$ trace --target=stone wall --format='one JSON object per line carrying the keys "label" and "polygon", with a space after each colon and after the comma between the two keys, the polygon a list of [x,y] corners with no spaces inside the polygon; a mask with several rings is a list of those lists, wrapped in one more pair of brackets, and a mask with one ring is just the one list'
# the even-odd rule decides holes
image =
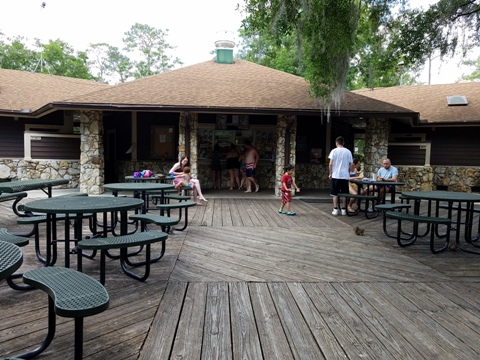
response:
{"label": "stone wall", "polygon": [[404,188],[405,191],[428,191],[440,189],[444,190],[466,192],[477,191],[480,186],[480,168],[474,167],[431,166],[427,167],[417,166],[399,166],[399,180],[407,182]]}
{"label": "stone wall", "polygon": [[80,168],[80,162],[71,160],[34,160],[12,159],[0,159],[0,180],[8,180],[12,181],[32,179],[67,179],[71,183],[61,186],[63,188],[79,188]]}

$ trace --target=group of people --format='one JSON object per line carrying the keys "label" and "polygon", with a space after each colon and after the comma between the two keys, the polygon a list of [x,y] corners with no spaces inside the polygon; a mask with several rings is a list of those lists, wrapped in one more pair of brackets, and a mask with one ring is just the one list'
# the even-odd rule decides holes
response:
{"label": "group of people", "polygon": [[[355,184],[350,183],[351,180],[357,180],[363,178],[363,174],[359,170],[361,161],[353,158],[351,151],[344,146],[345,142],[343,137],[336,137],[336,147],[329,153],[329,178],[331,182],[331,194],[333,201],[332,215],[347,215],[347,207],[352,213],[355,199],[351,199],[348,206],[344,197],[341,206],[339,203],[338,194],[343,193],[358,194],[358,190]],[[235,182],[239,189],[246,185],[246,193],[252,192],[252,184],[255,185],[255,192],[259,191],[259,184],[255,177],[255,172],[259,159],[258,152],[247,139],[244,144],[245,152],[242,156],[237,153],[235,145],[232,144],[226,155],[226,163],[230,176],[230,190],[234,189]],[[207,202],[202,192],[199,180],[190,176],[190,165],[188,157],[184,154],[179,162],[175,163],[170,171],[175,188],[180,191],[184,187],[192,187],[194,201],[201,200]],[[282,214],[296,215],[290,208],[292,191],[300,191],[293,178],[294,166],[287,165],[281,180],[281,205],[278,212]],[[396,182],[398,177],[398,170],[391,163],[390,159],[384,159],[381,167],[377,172],[377,181]],[[216,174],[221,171],[219,152],[216,144],[212,158],[212,176],[214,187],[220,189],[220,174]],[[390,192],[392,187],[386,184],[376,188],[381,200],[385,192]],[[369,187],[361,190],[361,195],[374,189]],[[240,171],[242,175],[241,181],[239,175]]]}
{"label": "group of people", "polygon": [[[246,187],[245,193],[252,193],[252,183],[255,187],[255,192],[258,192],[260,187],[254,173],[259,160],[259,152],[252,146],[250,141],[246,140],[244,143],[245,152],[240,155],[236,152],[235,144],[232,144],[226,155],[227,166],[230,176],[230,190],[233,190],[235,180],[239,189]],[[180,193],[182,189],[191,187],[193,194],[193,199],[198,205],[202,203],[196,200],[207,202],[202,192],[199,180],[195,179],[190,176],[190,165],[189,158],[184,154],[179,161],[173,165],[169,172],[170,176],[173,177],[173,183],[175,188]],[[220,161],[220,154],[218,144],[216,144],[212,156],[212,177],[214,188],[219,189],[220,187],[221,168]],[[239,174],[241,170],[242,176],[241,181]]]}
{"label": "group of people", "polygon": [[[255,192],[258,192],[260,187],[255,175],[255,171],[259,160],[259,153],[251,144],[250,140],[245,140],[243,146],[245,150],[243,154],[239,154],[236,149],[236,145],[232,143],[225,156],[226,165],[230,178],[230,185],[229,190],[233,190],[235,187],[241,190],[245,188],[245,192],[248,193],[252,192],[252,183],[255,187]],[[220,149],[218,144],[215,144],[212,155],[211,166],[213,189],[220,189],[221,177],[221,162]]]}
{"label": "group of people", "polygon": [[[339,205],[338,194],[343,193],[358,194],[358,189],[355,184],[350,183],[351,180],[357,180],[363,178],[363,174],[359,172],[360,162],[358,159],[354,159],[350,150],[344,147],[345,142],[343,137],[337,137],[336,142],[336,147],[329,153],[329,179],[331,179],[331,195],[333,199],[333,206],[332,215],[347,215],[347,205],[349,211],[354,212],[353,205],[356,199],[350,199],[348,206],[345,197],[340,208]],[[391,160],[387,158],[382,161],[382,166],[377,172],[377,181],[392,182],[396,182],[398,178],[398,169],[391,165]],[[392,187],[387,184],[374,187],[373,186],[362,189],[360,193],[364,195],[370,191],[377,190],[379,195],[379,199],[383,199],[384,193],[392,191]],[[373,212],[373,206],[367,210]]]}

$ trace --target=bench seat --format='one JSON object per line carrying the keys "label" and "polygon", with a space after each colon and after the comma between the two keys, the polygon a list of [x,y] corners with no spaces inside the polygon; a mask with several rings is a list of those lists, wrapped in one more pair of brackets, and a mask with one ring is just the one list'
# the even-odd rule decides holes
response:
{"label": "bench seat", "polygon": [[140,221],[142,225],[141,227],[141,231],[147,231],[146,224],[154,224],[161,227],[163,232],[167,232],[168,234],[167,227],[179,224],[179,219],[166,216],[157,215],[153,214],[136,214],[134,215],[130,215],[128,219],[133,220]]}
{"label": "bench seat", "polygon": [[186,210],[185,211],[185,215],[184,226],[181,228],[175,228],[175,230],[182,231],[186,229],[188,225],[188,207],[192,207],[197,205],[197,203],[193,201],[178,201],[180,202],[161,204],[157,204],[156,206],[160,211],[160,215],[164,217],[166,211],[168,217],[170,217],[171,210],[179,209],[179,214],[178,218],[180,222],[182,218],[182,209]]}
{"label": "bench seat", "polygon": [[[100,267],[100,282],[105,285],[105,269],[106,251],[113,249],[120,249],[120,258],[121,267],[125,274],[137,280],[144,281],[148,278],[150,270],[150,264],[155,262],[161,259],[165,252],[165,241],[168,237],[167,233],[156,231],[150,231],[112,237],[92,238],[79,241],[77,245],[79,250],[101,250]],[[145,261],[132,262],[128,259],[127,248],[136,246],[145,246],[146,250]],[[162,249],[160,255],[152,259],[151,256],[151,244],[157,242],[162,242]],[[131,267],[145,265],[145,271],[143,275],[139,275],[130,270],[127,265]],[[81,270],[81,262],[79,262],[79,270]]]}
{"label": "bench seat", "polygon": [[48,333],[46,338],[42,344],[35,350],[16,356],[22,358],[31,358],[43,352],[50,344],[54,337],[56,328],[56,315],[75,319],[75,351],[74,360],[80,360],[83,356],[83,321],[84,317],[95,315],[105,311],[109,306],[109,295],[106,289],[97,281],[91,277],[75,270],[61,267],[45,267],[32,270],[26,272],[23,277],[23,281],[27,284],[35,288],[41,289],[47,293],[49,297],[48,304]]}
{"label": "bench seat", "polygon": [[[402,221],[407,221],[415,223],[422,223],[431,224],[432,228],[430,230],[430,249],[432,253],[438,253],[447,249],[450,241],[450,235],[451,221],[449,218],[426,216],[400,212],[396,211],[387,211],[385,214],[386,218],[397,219],[397,242],[399,246],[403,247],[411,245],[415,242],[418,236],[418,226],[414,226],[414,231],[408,239],[402,238],[402,227],[401,225]],[[446,229],[445,242],[443,246],[436,248],[434,243],[435,237],[435,227],[432,225],[446,225]]]}
{"label": "bench seat", "polygon": [[411,208],[411,204],[398,203],[394,203],[396,204],[380,204],[375,206],[376,211],[382,211],[383,213],[383,230],[385,234],[389,237],[393,238],[397,238],[397,234],[390,233],[387,229],[387,219],[386,215],[387,211],[398,211],[407,210]]}
{"label": "bench seat", "polygon": [[16,205],[24,198],[28,196],[27,192],[22,191],[20,192],[16,192],[8,193],[2,192],[4,193],[0,193],[0,202],[3,202],[13,200],[12,207],[13,212],[18,216],[22,216],[22,214],[18,211],[22,211]]}
{"label": "bench seat", "polygon": [[170,201],[170,200],[187,201],[191,199],[191,196],[187,195],[181,195],[175,194],[171,193],[173,194],[168,194],[164,196],[164,199]]}
{"label": "bench seat", "polygon": [[[368,207],[370,200],[373,203],[376,198],[377,200],[377,196],[373,195],[349,194],[339,193],[338,196],[340,200],[342,197],[346,198],[347,204],[349,199],[358,199],[359,201],[364,200],[366,201],[365,208],[365,215],[367,219],[369,219],[374,218],[378,216],[378,211],[375,210],[371,212],[368,211],[369,205]],[[360,207],[360,203],[358,203],[358,207],[357,208],[354,212],[348,211],[348,206],[347,209],[347,215],[350,216],[356,215],[361,211]]]}
{"label": "bench seat", "polygon": [[27,197],[28,194],[25,192],[15,192],[11,193],[1,193],[0,196],[0,202],[1,202],[18,199],[20,198],[21,199],[25,197]]}

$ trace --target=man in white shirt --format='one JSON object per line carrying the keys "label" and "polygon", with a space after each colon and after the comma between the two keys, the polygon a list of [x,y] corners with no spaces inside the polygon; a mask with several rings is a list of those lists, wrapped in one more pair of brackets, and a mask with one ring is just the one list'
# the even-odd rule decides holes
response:
{"label": "man in white shirt", "polygon": [[[353,161],[353,157],[351,151],[344,147],[344,138],[340,136],[336,140],[336,148],[331,151],[328,157],[330,159],[329,166],[329,179],[331,179],[331,195],[333,198],[333,208],[332,215],[339,215],[338,200],[338,194],[340,193],[349,194],[349,181],[350,175],[349,173],[350,165]],[[346,208],[346,198],[343,198],[342,202],[341,215],[347,215]]]}

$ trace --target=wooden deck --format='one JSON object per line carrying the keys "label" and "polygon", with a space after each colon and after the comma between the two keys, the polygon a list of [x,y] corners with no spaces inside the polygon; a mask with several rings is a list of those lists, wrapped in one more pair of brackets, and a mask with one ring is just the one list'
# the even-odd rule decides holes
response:
{"label": "wooden deck", "polygon": [[[85,319],[84,359],[342,359],[474,359],[480,356],[480,257],[460,251],[449,251],[436,255],[430,254],[427,238],[408,248],[399,248],[394,240],[383,235],[380,217],[369,221],[361,214],[355,217],[331,216],[331,203],[307,203],[295,198],[291,208],[298,213],[294,217],[278,214],[279,199],[270,196],[258,198],[251,194],[234,198],[211,198],[206,206],[198,206],[189,210],[189,226],[185,232],[176,232],[168,238],[166,256],[153,266],[149,279],[143,283],[124,276],[117,261],[108,261],[106,286],[111,298],[110,308],[101,314]],[[37,346],[46,334],[47,298],[42,291],[19,292],[12,290],[3,281],[0,285],[0,357],[14,355]],[[73,357],[73,320],[57,317],[57,333],[52,343],[39,359],[68,359]],[[0,203],[0,225],[12,231],[29,230],[18,226],[7,203]],[[31,244],[24,248],[24,270],[38,266]],[[98,278],[98,260],[84,259],[84,272]],[[365,228],[365,236],[355,236],[353,226]]]}

